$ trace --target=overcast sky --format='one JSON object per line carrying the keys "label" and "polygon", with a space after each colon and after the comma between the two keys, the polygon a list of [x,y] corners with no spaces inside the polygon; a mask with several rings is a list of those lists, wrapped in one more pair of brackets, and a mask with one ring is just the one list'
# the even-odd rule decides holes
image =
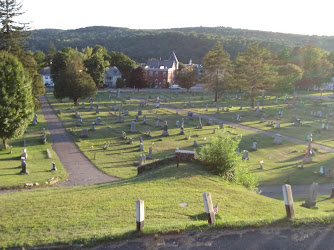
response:
{"label": "overcast sky", "polygon": [[21,16],[20,21],[29,21],[32,29],[54,28],[59,29],[73,29],[91,26],[104,26],[125,27],[135,29],[149,29],[206,26],[213,27],[218,26],[298,34],[317,35],[327,35],[334,36],[334,18],[333,14],[334,0],[223,0],[108,0],[21,0],[25,14]]}

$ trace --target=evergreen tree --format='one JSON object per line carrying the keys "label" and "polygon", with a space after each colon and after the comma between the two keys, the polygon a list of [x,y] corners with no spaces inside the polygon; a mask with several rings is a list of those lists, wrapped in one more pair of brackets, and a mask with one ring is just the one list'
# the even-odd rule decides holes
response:
{"label": "evergreen tree", "polygon": [[28,73],[24,68],[21,62],[15,56],[3,51],[0,54],[0,138],[2,138],[4,148],[7,148],[7,139],[15,138],[23,134],[29,123],[33,113],[34,108],[32,99],[31,80]]}
{"label": "evergreen tree", "polygon": [[106,49],[99,45],[98,45],[93,49],[92,54],[88,59],[84,61],[84,64],[86,68],[87,72],[92,78],[97,86],[102,86],[104,81],[104,77],[103,77],[106,70],[106,67],[109,66],[109,61],[105,59],[109,57],[107,53]]}
{"label": "evergreen tree", "polygon": [[215,96],[213,100],[217,101],[219,96],[221,96],[226,90],[231,88],[233,83],[232,79],[233,67],[229,54],[225,51],[219,42],[217,42],[213,49],[208,52],[204,57],[203,61],[204,73],[203,80],[205,84],[205,88],[213,91]]}
{"label": "evergreen tree", "polygon": [[21,11],[22,5],[15,0],[0,0],[0,50],[4,50],[17,55],[17,51],[22,49],[26,42],[26,40],[29,35],[26,30],[26,24],[22,24],[15,21],[15,18],[23,14]]}
{"label": "evergreen tree", "polygon": [[263,48],[259,48],[257,42],[249,46],[246,52],[240,53],[236,59],[236,68],[234,76],[235,81],[240,89],[244,91],[251,100],[251,107],[254,107],[255,98],[260,94],[272,88],[276,83],[278,74],[273,64],[272,55],[267,49]]}
{"label": "evergreen tree", "polygon": [[49,48],[45,59],[46,63],[47,66],[51,66],[54,56],[57,54],[57,51],[55,46],[53,42],[50,42]]}

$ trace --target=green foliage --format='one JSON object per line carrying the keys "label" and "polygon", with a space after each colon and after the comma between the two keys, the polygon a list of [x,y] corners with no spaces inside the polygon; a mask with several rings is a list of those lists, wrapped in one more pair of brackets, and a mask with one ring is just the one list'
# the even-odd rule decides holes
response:
{"label": "green foliage", "polygon": [[125,55],[121,52],[117,52],[114,51],[110,52],[110,65],[113,66],[117,67],[122,74],[123,79],[127,79],[129,74],[132,69],[136,67],[136,62],[126,55]]}
{"label": "green foliage", "polygon": [[212,90],[215,94],[215,101],[217,101],[219,96],[223,94],[226,90],[231,88],[232,82],[233,65],[230,59],[230,55],[225,51],[219,42],[218,42],[213,49],[208,52],[205,56],[203,60],[203,66],[205,71],[204,75],[203,80],[206,85],[205,87],[210,90]]}
{"label": "green foliage", "polygon": [[31,80],[26,70],[16,57],[5,52],[0,52],[0,136],[3,140],[4,147],[6,148],[6,140],[8,139],[17,137],[23,134],[33,114],[33,102],[31,86]]}
{"label": "green foliage", "polygon": [[66,97],[73,99],[75,105],[78,105],[78,98],[85,98],[95,96],[97,92],[96,86],[93,80],[90,75],[83,70],[82,58],[78,56],[73,56],[67,65],[65,69],[60,72],[55,83],[54,92],[56,98],[62,99]]}
{"label": "green foliage", "polygon": [[45,62],[46,58],[46,57],[44,53],[45,52],[40,51],[36,51],[34,54],[34,58],[36,62],[38,67],[37,70],[38,71],[42,70],[44,68],[46,61]]}
{"label": "green foliage", "polygon": [[[197,78],[197,75],[195,70],[193,67],[189,67],[191,68],[188,68],[178,72],[174,79],[175,82],[181,86],[179,87],[185,88],[189,91],[190,88],[195,85],[195,82]],[[169,83],[168,84],[169,86]]]}
{"label": "green foliage", "polygon": [[116,88],[124,88],[125,87],[125,83],[123,78],[117,78],[116,83]]}
{"label": "green foliage", "polygon": [[278,80],[275,85],[271,90],[271,93],[283,95],[283,94],[287,93],[291,94],[292,93],[294,89],[294,84],[298,81],[302,79],[303,73],[302,69],[296,65],[288,63],[288,64],[283,65],[278,67]]}
{"label": "green foliage", "polygon": [[211,171],[232,182],[243,185],[250,189],[255,189],[258,184],[257,180],[253,175],[249,174],[247,169],[242,163],[239,156],[236,154],[236,150],[241,140],[241,136],[232,136],[224,133],[224,134],[213,138],[210,144],[205,145],[201,147],[199,152],[198,157]]}
{"label": "green foliage", "polygon": [[103,76],[106,70],[106,67],[109,66],[109,62],[105,59],[109,57],[107,53],[106,49],[101,46],[97,45],[93,50],[91,56],[87,58],[84,62],[84,64],[87,70],[87,72],[92,78],[96,85],[97,86],[102,86],[104,80]]}
{"label": "green foliage", "polygon": [[241,90],[244,91],[251,100],[251,107],[255,107],[254,106],[255,97],[264,92],[270,89],[275,85],[278,80],[277,76],[278,74],[273,64],[273,58],[271,53],[265,48],[259,48],[258,44],[254,43],[248,47],[247,51],[243,53],[240,53],[236,59],[236,68],[234,76],[236,82]]}
{"label": "green foliage", "polygon": [[26,28],[24,24],[16,22],[15,18],[23,14],[21,12],[22,4],[14,0],[1,0],[0,3],[0,50],[5,50],[8,52],[15,54],[22,49],[26,42],[26,40],[29,35],[24,28]]}

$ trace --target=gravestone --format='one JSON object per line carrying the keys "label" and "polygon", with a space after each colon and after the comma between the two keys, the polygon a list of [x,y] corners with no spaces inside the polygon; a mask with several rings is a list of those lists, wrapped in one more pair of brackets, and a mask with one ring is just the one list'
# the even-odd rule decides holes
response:
{"label": "gravestone", "polygon": [[126,139],[126,132],[124,131],[122,131],[121,137],[124,139]]}
{"label": "gravestone", "polygon": [[262,118],[264,117],[260,118],[260,123],[264,123],[264,118]]}
{"label": "gravestone", "polygon": [[102,119],[99,117],[97,117],[95,125],[96,124],[97,125],[101,125],[102,123]]}
{"label": "gravestone", "polygon": [[300,126],[301,124],[301,119],[299,118],[297,118],[294,122],[293,124],[296,126]]}
{"label": "gravestone", "polygon": [[160,103],[156,103],[155,107],[158,108],[160,108]]}
{"label": "gravestone", "polygon": [[93,108],[93,102],[90,102],[90,105],[89,110],[92,110]]}
{"label": "gravestone", "polygon": [[146,125],[146,116],[144,114],[143,119],[143,120],[142,124],[145,125]]}
{"label": "gravestone", "polygon": [[201,117],[199,117],[199,119],[197,127],[198,129],[202,129]]}
{"label": "gravestone", "polygon": [[139,151],[143,151],[144,149],[143,142],[140,142],[139,147]]}
{"label": "gravestone", "polygon": [[184,135],[184,120],[182,117],[182,121],[180,130],[179,135]]}
{"label": "gravestone", "polygon": [[52,166],[51,171],[57,171],[57,170],[56,166],[54,162],[52,162]]}
{"label": "gravestone", "polygon": [[239,110],[242,110],[243,108],[244,107],[240,106]]}
{"label": "gravestone", "polygon": [[81,137],[84,138],[85,138],[89,137],[88,133],[88,129],[87,128],[83,128],[81,133]]}
{"label": "gravestone", "polygon": [[163,124],[163,129],[162,136],[169,136],[168,129],[168,125],[166,120],[164,126]]}
{"label": "gravestone", "polygon": [[28,158],[27,150],[25,147],[22,152],[22,153],[21,157],[25,157],[23,158],[26,159]]}
{"label": "gravestone", "polygon": [[316,207],[316,200],[318,192],[319,187],[318,183],[313,182],[309,189],[308,195],[306,200],[305,203],[302,204],[302,206],[307,208]]}
{"label": "gravestone", "polygon": [[125,110],[124,112],[124,116],[129,116],[129,114],[128,110]]}
{"label": "gravestone", "polygon": [[95,122],[92,122],[90,130],[93,131],[95,131]]}
{"label": "gravestone", "polygon": [[136,132],[136,125],[135,127],[136,122],[134,121],[131,122],[130,132]]}
{"label": "gravestone", "polygon": [[149,150],[149,154],[147,158],[149,159],[153,159],[152,152],[152,147],[150,147]]}
{"label": "gravestone", "polygon": [[37,118],[37,114],[35,114],[32,122],[33,125],[36,125],[38,121]]}
{"label": "gravestone", "polygon": [[219,127],[221,129],[225,128],[223,126],[223,122],[220,122]]}
{"label": "gravestone", "polygon": [[124,120],[122,118],[120,110],[119,113],[117,121],[118,123],[122,123]]}
{"label": "gravestone", "polygon": [[252,150],[255,151],[257,150],[257,142],[253,142],[252,146]]}
{"label": "gravestone", "polygon": [[143,156],[141,155],[139,155],[139,161],[138,165],[141,166],[143,162]]}
{"label": "gravestone", "polygon": [[138,110],[137,114],[139,115],[137,116],[142,115],[142,110]]}
{"label": "gravestone", "polygon": [[97,103],[96,105],[96,109],[95,113],[98,114],[99,114],[99,107]]}
{"label": "gravestone", "polygon": [[282,136],[279,134],[275,134],[273,143],[277,145],[282,144]]}
{"label": "gravestone", "polygon": [[249,160],[249,152],[246,150],[245,149],[242,156],[242,160]]}
{"label": "gravestone", "polygon": [[27,169],[27,165],[24,158],[23,161],[21,156],[21,171],[18,173],[23,174],[29,174],[29,171]]}
{"label": "gravestone", "polygon": [[193,147],[198,147],[198,144],[196,140],[194,140],[193,145]]}
{"label": "gravestone", "polygon": [[193,117],[193,112],[188,112],[188,119],[192,119]]}
{"label": "gravestone", "polygon": [[85,109],[85,105],[84,102],[82,103],[80,108],[83,109]]}
{"label": "gravestone", "polygon": [[158,119],[156,122],[156,127],[160,127],[160,121]]}
{"label": "gravestone", "polygon": [[132,137],[129,137],[129,142],[127,143],[132,144],[133,140]]}
{"label": "gravestone", "polygon": [[139,116],[137,115],[136,114],[135,121],[138,121],[139,120]]}
{"label": "gravestone", "polygon": [[278,122],[274,128],[277,129],[281,128],[280,127],[280,123]]}

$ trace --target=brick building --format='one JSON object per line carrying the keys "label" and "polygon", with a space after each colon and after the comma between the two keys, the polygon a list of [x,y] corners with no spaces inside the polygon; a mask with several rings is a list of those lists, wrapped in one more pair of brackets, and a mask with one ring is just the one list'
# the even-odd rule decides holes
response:
{"label": "brick building", "polygon": [[147,80],[148,82],[150,87],[164,88],[168,87],[168,82],[171,86],[174,82],[174,78],[177,73],[179,66],[179,62],[174,52],[173,51],[168,60],[150,60],[147,62],[147,66],[145,66],[145,70],[147,71]]}

